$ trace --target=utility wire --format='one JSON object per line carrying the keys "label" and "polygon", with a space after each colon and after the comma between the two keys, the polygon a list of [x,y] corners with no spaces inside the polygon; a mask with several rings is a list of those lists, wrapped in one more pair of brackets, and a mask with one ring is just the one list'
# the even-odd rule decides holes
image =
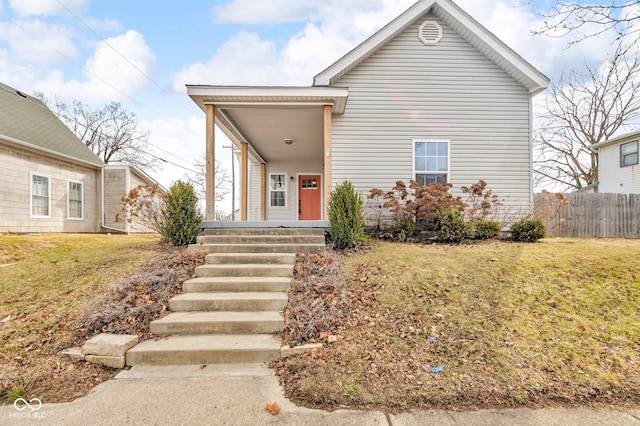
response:
{"label": "utility wire", "polygon": [[190,109],[176,97],[170,93],[166,93],[163,87],[154,80],[135,64],[126,57],[122,53],[106,40],[90,26],[79,16],[72,10],[65,5],[59,0],[56,0],[59,5],[61,6],[71,14],[84,26],[99,39],[104,43],[137,71],[150,82],[158,88],[164,93],[171,97],[173,100],[184,108],[189,112],[193,111]]}

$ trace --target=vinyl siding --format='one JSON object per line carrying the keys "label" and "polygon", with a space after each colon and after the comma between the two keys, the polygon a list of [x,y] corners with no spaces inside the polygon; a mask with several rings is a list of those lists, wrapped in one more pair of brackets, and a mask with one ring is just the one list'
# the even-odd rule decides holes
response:
{"label": "vinyl siding", "polygon": [[468,185],[484,179],[492,190],[509,204],[528,208],[531,198],[530,97],[527,90],[443,23],[438,21],[443,29],[443,38],[436,46],[425,46],[417,37],[418,27],[425,19],[419,19],[369,58],[334,84],[349,89],[349,97],[344,115],[333,117],[332,177],[334,185],[348,178],[363,195],[375,187],[390,190],[397,180],[413,179],[412,140],[448,140],[450,144],[450,180],[457,194],[461,185]]}
{"label": "vinyl siding", "polygon": [[[27,150],[0,141],[0,232],[98,232],[100,228],[100,170],[79,165]],[[49,176],[50,197],[49,201],[50,217],[42,218],[31,217],[30,205],[31,189],[31,173]],[[68,181],[81,182],[83,186],[83,220],[68,219]]]}
{"label": "vinyl siding", "polygon": [[254,221],[261,220],[261,187],[260,164],[251,162],[249,168],[249,203],[248,212],[249,220]]}
{"label": "vinyl siding", "polygon": [[323,165],[321,161],[290,161],[286,162],[271,162],[266,164],[267,180],[267,186],[269,183],[269,174],[284,173],[287,175],[287,180],[286,207],[270,207],[269,198],[269,192],[267,187],[267,220],[274,221],[280,220],[285,221],[298,220],[298,202],[297,187],[298,183],[297,178],[297,174],[315,174],[322,175],[323,169]]}
{"label": "vinyl siding", "polygon": [[[106,226],[127,232],[127,227],[122,212],[124,205],[121,198],[128,192],[127,189],[126,169],[120,168],[118,169],[104,169],[104,189],[105,193],[104,202],[104,222]],[[116,222],[116,214],[123,218]]]}
{"label": "vinyl siding", "polygon": [[614,144],[603,147],[599,149],[598,158],[599,161],[598,192],[603,193],[640,193],[640,165],[636,165],[624,167],[620,167],[620,144]]}

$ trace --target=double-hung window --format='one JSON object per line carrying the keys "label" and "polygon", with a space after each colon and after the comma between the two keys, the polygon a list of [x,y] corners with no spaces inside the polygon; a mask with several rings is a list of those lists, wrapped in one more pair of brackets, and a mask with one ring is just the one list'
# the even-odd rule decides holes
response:
{"label": "double-hung window", "polygon": [[413,140],[414,174],[416,182],[420,185],[428,185],[432,183],[446,184],[449,179],[449,141]]}
{"label": "double-hung window", "polygon": [[270,174],[269,187],[269,191],[270,207],[286,207],[286,192],[287,178],[286,174]]}
{"label": "double-hung window", "polygon": [[639,161],[638,154],[638,147],[639,141],[635,141],[626,143],[620,145],[620,166],[625,167],[635,165],[637,165]]}
{"label": "double-hung window", "polygon": [[79,220],[83,219],[83,184],[79,182],[69,181],[68,184],[68,219],[75,219]]}
{"label": "double-hung window", "polygon": [[50,217],[50,179],[48,176],[32,173],[31,174],[31,217]]}

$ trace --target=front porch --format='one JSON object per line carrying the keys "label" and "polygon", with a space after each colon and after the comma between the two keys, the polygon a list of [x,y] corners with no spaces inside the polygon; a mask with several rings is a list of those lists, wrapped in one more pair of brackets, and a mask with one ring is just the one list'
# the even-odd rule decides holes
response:
{"label": "front porch", "polygon": [[[326,228],[328,202],[332,186],[332,115],[344,113],[347,97],[347,89],[323,87],[237,87],[188,85],[188,94],[206,114],[206,206],[204,227],[211,228],[240,227],[252,228],[261,227],[291,227]],[[240,222],[223,223],[215,220],[215,128],[216,124],[236,147],[240,168]]]}
{"label": "front porch", "polygon": [[205,230],[210,229],[234,229],[265,228],[279,229],[280,228],[315,228],[328,229],[330,223],[326,220],[315,220],[293,221],[216,221],[206,220],[202,222],[202,226]]}

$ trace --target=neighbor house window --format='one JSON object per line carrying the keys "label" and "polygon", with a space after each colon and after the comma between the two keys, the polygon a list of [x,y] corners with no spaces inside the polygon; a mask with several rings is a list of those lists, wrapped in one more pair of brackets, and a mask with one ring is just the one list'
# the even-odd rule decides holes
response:
{"label": "neighbor house window", "polygon": [[620,145],[620,159],[621,167],[624,167],[638,164],[638,141],[631,142]]}
{"label": "neighbor house window", "polygon": [[79,182],[68,181],[68,219],[83,219],[83,184]]}
{"label": "neighbor house window", "polygon": [[270,191],[270,207],[286,207],[286,174],[271,174],[269,187]]}
{"label": "neighbor house window", "polygon": [[50,179],[48,176],[31,173],[31,216],[36,217],[50,217]]}
{"label": "neighbor house window", "polygon": [[428,185],[432,183],[446,184],[448,180],[449,170],[449,141],[414,141],[414,174],[416,182],[420,185]]}

